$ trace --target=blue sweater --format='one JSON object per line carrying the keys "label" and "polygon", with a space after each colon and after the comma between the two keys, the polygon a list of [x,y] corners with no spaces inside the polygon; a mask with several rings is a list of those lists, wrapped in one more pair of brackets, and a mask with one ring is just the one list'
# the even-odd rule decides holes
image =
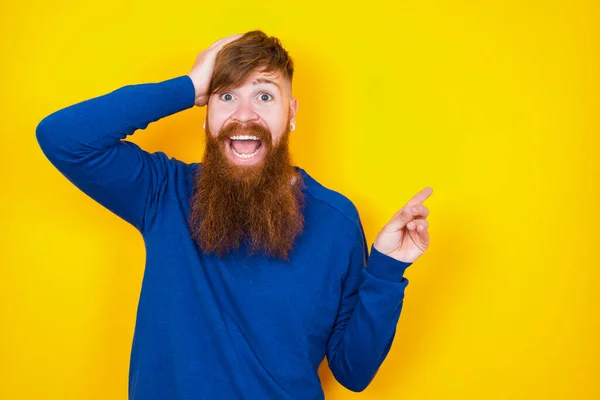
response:
{"label": "blue sweater", "polygon": [[308,400],[325,398],[317,371],[324,358],[337,381],[349,390],[361,391],[369,385],[390,350],[403,304],[404,291],[408,283],[403,271],[411,264],[396,260],[371,247],[370,255],[357,209],[348,198],[321,185],[300,167],[294,166],[303,176],[305,184],[305,226],[287,262],[248,255],[245,246],[223,258],[203,253],[191,237],[186,224],[193,185],[192,176],[202,163],[188,164],[159,152],[149,153],[124,138],[152,122],[194,106],[195,91],[191,79],[185,75],[159,82],[124,86],[107,94],[77,103],[46,116],[37,126],[36,138],[45,156],[68,180],[94,200],[137,228],[144,238],[146,262],[138,306],[130,359],[129,398],[139,400],[162,399],[289,399]]}

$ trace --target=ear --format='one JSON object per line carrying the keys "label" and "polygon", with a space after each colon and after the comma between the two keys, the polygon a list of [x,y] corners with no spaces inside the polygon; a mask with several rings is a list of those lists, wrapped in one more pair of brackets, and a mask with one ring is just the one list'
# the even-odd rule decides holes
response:
{"label": "ear", "polygon": [[297,98],[293,97],[290,100],[290,123],[295,123],[295,119],[298,106],[298,103]]}

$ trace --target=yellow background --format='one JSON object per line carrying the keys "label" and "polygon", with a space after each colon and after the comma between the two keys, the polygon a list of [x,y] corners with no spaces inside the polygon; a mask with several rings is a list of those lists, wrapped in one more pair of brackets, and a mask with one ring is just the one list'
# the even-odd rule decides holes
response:
{"label": "yellow background", "polygon": [[[2,232],[0,258],[0,399],[126,399],[129,354],[145,257],[141,234],[71,185],[45,158],[35,140],[35,126],[48,113],[128,84],[160,81],[187,73],[199,52],[221,37],[254,29],[279,37],[295,61],[294,95],[298,98],[297,130],[292,134],[293,160],[323,184],[352,198],[361,213],[369,244],[394,212],[425,185],[435,189],[428,201],[431,242],[429,250],[406,271],[410,281],[393,348],[369,388],[357,395],[336,383],[324,361],[319,372],[329,399],[600,399],[599,217],[600,11],[596,0],[326,2],[321,0],[297,2],[109,1],[83,4],[77,1],[2,2],[0,17],[2,97],[0,161]],[[202,159],[204,108],[194,108],[153,123],[130,139],[150,151],[160,150],[190,163]]]}

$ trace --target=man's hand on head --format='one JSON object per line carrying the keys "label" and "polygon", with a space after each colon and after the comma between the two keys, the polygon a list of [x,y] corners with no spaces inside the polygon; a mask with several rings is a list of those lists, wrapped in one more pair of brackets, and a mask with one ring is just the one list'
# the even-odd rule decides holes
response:
{"label": "man's hand on head", "polygon": [[243,36],[243,34],[235,34],[215,41],[210,47],[199,53],[191,70],[187,75],[190,77],[194,85],[195,91],[195,105],[201,107],[208,104],[210,83],[213,74],[216,57],[220,50],[227,44]]}

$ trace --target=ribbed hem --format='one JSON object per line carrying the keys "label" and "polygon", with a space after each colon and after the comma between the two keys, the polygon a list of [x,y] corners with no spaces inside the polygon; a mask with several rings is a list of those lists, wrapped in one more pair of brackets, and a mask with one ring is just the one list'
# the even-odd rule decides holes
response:
{"label": "ribbed hem", "polygon": [[412,263],[400,261],[380,252],[372,245],[366,268],[369,273],[374,276],[381,279],[400,282],[407,267],[413,264]]}

